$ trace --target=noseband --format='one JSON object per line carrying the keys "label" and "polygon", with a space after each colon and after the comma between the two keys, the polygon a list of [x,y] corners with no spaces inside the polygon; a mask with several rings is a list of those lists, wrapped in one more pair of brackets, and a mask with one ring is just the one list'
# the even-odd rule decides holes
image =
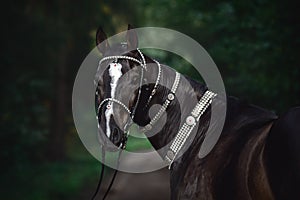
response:
{"label": "noseband", "polygon": [[[188,138],[199,121],[201,117],[206,110],[211,104],[213,99],[217,95],[211,91],[207,90],[203,95],[183,124],[176,135],[169,148],[166,154],[165,160],[168,164],[170,169],[172,164],[179,152],[182,148],[186,142]],[[125,140],[127,140],[128,134],[128,128],[132,123],[134,119],[134,115],[138,104],[139,104],[144,74],[144,70],[147,72],[146,62],[144,56],[138,48],[137,50],[140,54],[141,60],[128,56],[110,56],[102,58],[99,63],[100,68],[101,63],[107,60],[114,60],[116,63],[118,59],[123,59],[135,62],[141,66],[141,76],[137,98],[136,103],[132,110],[127,106],[123,103],[117,99],[113,98],[107,98],[102,101],[99,105],[97,111],[97,118],[101,109],[105,102],[115,103],[120,105],[130,116],[126,123],[124,127]],[[170,104],[175,98],[175,94],[178,88],[180,81],[180,75],[176,70],[174,81],[171,89],[167,96],[167,98],[159,110],[145,127],[140,127],[140,132],[145,132],[150,131],[157,121],[159,120]],[[158,67],[158,73],[155,84],[149,97],[146,106],[148,106],[151,100],[155,94],[160,80],[162,71],[160,63],[158,61],[154,60]],[[124,149],[126,146],[126,141],[121,144],[119,148]]]}

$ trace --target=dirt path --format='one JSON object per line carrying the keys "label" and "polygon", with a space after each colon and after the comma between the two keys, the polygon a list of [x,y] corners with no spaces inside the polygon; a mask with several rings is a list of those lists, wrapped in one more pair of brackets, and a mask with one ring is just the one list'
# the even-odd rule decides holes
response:
{"label": "dirt path", "polygon": [[[170,199],[169,178],[169,169],[163,169],[158,171],[149,173],[139,174],[135,174],[119,172],[116,178],[113,186],[106,200],[166,200]],[[89,200],[94,192],[96,185],[85,189],[78,198],[78,200]],[[109,183],[110,179],[112,175],[106,177],[104,181],[100,192],[98,195],[98,199],[101,199]],[[105,185],[105,188],[102,187]]]}
{"label": "dirt path", "polygon": [[[170,182],[169,174],[169,170],[166,168],[160,170],[148,173],[142,173],[142,174],[118,172],[118,173],[113,186],[106,200],[166,200],[170,199],[170,187],[169,180]],[[83,190],[81,194],[77,199],[80,200],[89,200],[94,192],[97,184],[96,182],[94,186],[87,186],[87,188]],[[154,157],[158,157],[158,154],[153,157],[154,160],[147,158],[141,162],[139,162],[135,159],[127,159],[123,162],[130,163],[132,166],[143,167],[142,165],[150,165],[148,164],[155,161]],[[112,173],[104,177],[105,178],[102,184],[101,190],[96,199],[102,199],[112,177]]]}
{"label": "dirt path", "polygon": [[146,200],[165,200],[169,199],[169,171],[166,169],[144,174],[135,174],[121,173],[119,177],[117,178],[116,183],[110,194],[108,199],[115,200],[133,200],[137,199]]}

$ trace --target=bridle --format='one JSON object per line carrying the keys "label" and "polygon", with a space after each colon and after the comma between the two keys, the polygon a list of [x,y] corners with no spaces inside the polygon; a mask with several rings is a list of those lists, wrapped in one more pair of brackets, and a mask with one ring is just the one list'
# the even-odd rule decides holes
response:
{"label": "bridle", "polygon": [[[97,109],[97,113],[96,117],[98,124],[98,133],[100,130],[100,126],[98,117],[102,107],[106,102],[115,103],[121,106],[129,115],[129,117],[124,127],[124,134],[120,146],[118,147],[120,150],[117,162],[117,166],[113,175],[113,177],[103,197],[104,200],[108,194],[111,188],[116,176],[118,171],[119,161],[122,152],[126,147],[126,143],[128,138],[129,132],[128,130],[131,124],[133,123],[137,107],[140,101],[144,76],[144,71],[147,71],[146,61],[144,56],[138,48],[137,50],[141,58],[141,61],[133,57],[127,56],[108,56],[101,59],[99,63],[97,71],[98,71],[102,63],[107,60],[114,60],[115,63],[117,63],[118,59],[124,59],[135,62],[141,66],[141,74],[138,92],[137,99],[135,104],[132,109],[131,109],[123,103],[117,99],[111,97],[103,99],[99,105]],[[161,67],[159,62],[155,61],[158,67],[158,74],[156,79],[155,84],[149,97],[146,106],[148,106],[152,98],[155,94],[161,77]],[[100,178],[95,192],[92,199],[95,199],[98,192],[101,186],[102,181],[104,172],[105,152],[104,146],[102,146],[102,165],[101,169]]]}
{"label": "bridle", "polygon": [[[169,148],[165,156],[164,160],[168,165],[170,170],[172,165],[172,164],[176,158],[186,142],[188,138],[199,121],[201,117],[206,110],[211,104],[213,99],[217,95],[211,91],[207,90],[203,95],[183,124],[176,135]],[[126,144],[129,133],[128,129],[134,120],[136,110],[139,103],[141,95],[144,76],[144,71],[147,72],[147,68],[145,58],[141,51],[138,48],[137,50],[141,58],[141,60],[128,56],[108,56],[101,59],[99,62],[98,72],[100,66],[102,62],[109,60],[113,60],[117,63],[118,59],[123,59],[135,62],[141,66],[141,75],[136,103],[131,109],[119,100],[111,97],[103,99],[99,105],[97,110],[97,114],[98,128],[99,126],[99,122],[98,117],[102,107],[106,102],[115,103],[121,106],[129,115],[129,117],[124,127],[124,135],[123,140],[118,148],[121,149],[120,153],[121,155],[122,150],[126,148]],[[171,102],[175,99],[175,95],[179,85],[181,76],[176,70],[174,81],[171,89],[161,107],[158,111],[146,126],[140,128],[140,132],[146,132],[151,130],[155,124],[161,117],[165,112],[169,106]],[[158,72],[156,80],[153,88],[145,106],[149,106],[150,101],[156,93],[159,82],[161,78],[162,70],[160,63],[158,61],[154,60],[158,68]],[[105,198],[109,191],[116,175],[117,170],[116,170],[110,185],[103,199]],[[94,196],[95,197],[100,186],[100,184],[98,184],[97,190]],[[103,171],[102,171],[100,181],[103,175]],[[103,170],[104,165],[102,165],[102,170]]]}
{"label": "bridle", "polygon": [[[99,124],[98,118],[99,114],[104,103],[108,102],[115,103],[121,106],[129,115],[129,117],[126,123],[125,122],[124,131],[125,137],[122,137],[126,140],[120,144],[119,148],[122,149],[126,148],[126,143],[128,135],[128,130],[131,124],[133,123],[136,111],[137,108],[140,101],[144,76],[144,71],[147,71],[147,67],[145,58],[142,52],[138,49],[137,50],[141,58],[141,60],[139,60],[133,57],[119,55],[121,56],[108,56],[103,58],[99,61],[99,65],[98,70],[102,63],[107,60],[114,60],[115,63],[119,60],[117,59],[123,59],[135,62],[141,66],[141,73],[138,91],[137,99],[135,104],[131,109],[122,102],[119,100],[111,97],[103,99],[99,105],[97,109],[97,120]],[[155,60],[153,61],[157,64],[158,70],[158,72],[154,86],[149,97],[148,98],[147,103],[145,106],[147,107],[155,94],[160,80],[161,78],[161,66],[159,62]]]}

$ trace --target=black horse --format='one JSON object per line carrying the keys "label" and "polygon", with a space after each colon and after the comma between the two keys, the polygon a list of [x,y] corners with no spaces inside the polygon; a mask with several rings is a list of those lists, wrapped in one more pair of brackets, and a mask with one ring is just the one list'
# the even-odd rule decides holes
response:
{"label": "black horse", "polygon": [[[300,107],[291,109],[279,118],[274,113],[256,106],[247,104],[234,97],[227,97],[227,110],[225,124],[221,136],[212,151],[206,157],[199,159],[198,153],[210,123],[211,109],[207,109],[201,117],[201,121],[193,139],[185,153],[174,161],[171,168],[171,199],[300,199]],[[99,124],[106,133],[112,143],[118,147],[124,146],[126,136],[120,125],[124,126],[133,117],[133,121],[140,126],[146,126],[151,120],[148,114],[150,107],[155,104],[163,104],[166,100],[170,90],[162,85],[172,86],[176,71],[165,65],[161,65],[162,73],[158,85],[154,84],[159,72],[156,61],[147,56],[143,56],[138,49],[138,41],[137,34],[132,30],[127,32],[127,42],[110,46],[104,33],[100,27],[96,36],[97,47],[104,57],[111,56],[130,49],[130,51],[122,56],[126,57],[115,59],[115,65],[121,67],[114,76],[110,73],[108,64],[102,63],[107,68],[99,79],[96,95],[96,106],[101,105],[98,114]],[[183,113],[179,111],[178,101],[172,101],[166,110],[167,114],[167,119],[165,124],[159,132],[153,136],[149,136],[149,140],[155,149],[159,149],[169,143],[174,138],[178,131],[180,117]],[[189,96],[194,94],[199,101],[208,88],[204,85],[199,83],[185,76],[185,81],[180,82],[175,97],[186,97],[186,106],[196,106],[189,103]],[[100,105],[105,98],[120,99],[126,98],[130,104],[123,106],[115,102],[113,113],[107,113],[110,108],[109,100]],[[144,73],[144,78],[153,84],[142,85],[139,89],[141,63],[152,64]],[[126,75],[121,84],[117,84],[112,88],[113,79],[119,78]],[[222,106],[223,102],[216,97],[217,104]],[[134,71],[126,76],[128,70]],[[128,110],[135,113],[130,116]],[[165,157],[165,152],[161,152],[161,156]],[[133,58],[137,60],[126,59]]]}

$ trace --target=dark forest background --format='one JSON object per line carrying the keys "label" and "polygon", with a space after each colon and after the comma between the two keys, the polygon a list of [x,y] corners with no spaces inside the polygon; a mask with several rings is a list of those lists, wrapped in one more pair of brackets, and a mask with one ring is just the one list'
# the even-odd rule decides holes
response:
{"label": "dark forest background", "polygon": [[[236,0],[232,1],[218,0],[213,1],[203,0],[160,0],[98,1],[94,0],[77,2],[68,0],[38,1],[33,0],[21,1],[9,1],[2,5],[1,20],[2,29],[1,46],[1,101],[0,108],[1,172],[0,199],[74,199],[88,187],[94,188],[98,177],[100,164],[85,150],[78,137],[72,120],[71,99],[73,83],[78,69],[84,58],[95,45],[94,40],[96,29],[100,24],[110,36],[126,29],[129,22],[136,27],[159,26],[174,29],[188,35],[198,41],[209,53],[219,68],[224,80],[227,93],[274,111],[279,114],[293,106],[300,105],[299,18],[297,2],[290,0]],[[167,64],[172,65],[167,55],[164,59]],[[192,70],[184,70],[185,74],[192,75]]]}

